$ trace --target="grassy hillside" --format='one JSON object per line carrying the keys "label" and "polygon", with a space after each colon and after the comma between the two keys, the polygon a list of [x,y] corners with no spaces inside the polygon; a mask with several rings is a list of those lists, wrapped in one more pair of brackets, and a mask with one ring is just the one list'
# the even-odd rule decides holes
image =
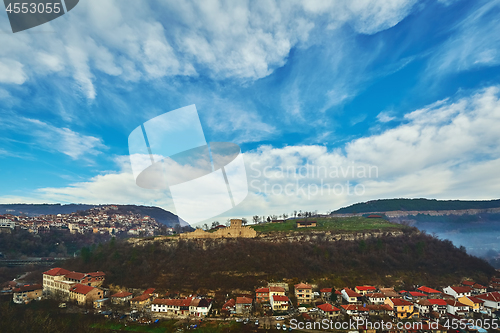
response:
{"label": "grassy hillside", "polygon": [[332,214],[379,212],[403,210],[404,211],[416,211],[439,210],[454,210],[477,209],[495,208],[500,207],[500,199],[495,200],[479,201],[446,200],[426,199],[422,198],[416,199],[408,199],[401,198],[397,199],[383,199],[354,204],[350,206],[341,208],[331,213]]}
{"label": "grassy hillside", "polygon": [[393,223],[381,218],[350,217],[344,218],[309,218],[308,221],[316,221],[318,226],[311,228],[296,228],[296,221],[305,221],[305,219],[290,220],[280,223],[268,223],[253,225],[249,226],[258,232],[264,233],[273,232],[301,232],[322,231],[355,232],[375,230],[400,230],[406,227]]}

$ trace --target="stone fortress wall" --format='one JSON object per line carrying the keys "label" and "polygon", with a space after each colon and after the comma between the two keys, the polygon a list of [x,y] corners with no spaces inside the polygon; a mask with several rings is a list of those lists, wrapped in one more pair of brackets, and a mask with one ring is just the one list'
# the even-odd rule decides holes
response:
{"label": "stone fortress wall", "polygon": [[242,219],[231,219],[231,223],[229,227],[223,228],[216,231],[212,233],[205,231],[201,229],[196,229],[195,231],[188,233],[183,233],[179,235],[181,239],[210,239],[233,238],[254,238],[257,236],[257,232],[251,227],[242,226]]}

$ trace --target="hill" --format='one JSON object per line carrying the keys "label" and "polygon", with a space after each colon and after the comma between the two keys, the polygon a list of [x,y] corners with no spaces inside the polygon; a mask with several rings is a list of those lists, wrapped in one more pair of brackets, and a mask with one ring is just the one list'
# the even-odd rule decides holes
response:
{"label": "hill", "polygon": [[500,207],[500,199],[493,200],[475,201],[453,200],[441,200],[420,198],[416,199],[410,199],[400,198],[398,199],[383,199],[354,204],[347,207],[344,207],[332,212],[332,214],[364,213],[375,212],[402,211],[420,211],[443,210],[456,210],[479,209],[483,209],[496,208]]}
{"label": "hill", "polygon": [[[0,204],[0,214],[25,215],[29,216],[46,215],[68,214],[80,211],[85,211],[95,207],[106,206],[111,206],[109,205],[70,204],[63,205],[61,204]],[[170,227],[180,224],[182,227],[189,226],[189,224],[174,214],[161,208],[149,206],[127,205],[113,205],[118,207],[117,213],[124,213],[129,212],[146,216],[147,215],[155,218],[158,222]]]}
{"label": "hill", "polygon": [[106,283],[128,287],[140,288],[153,287],[163,291],[180,291],[204,293],[210,290],[220,293],[229,293],[236,289],[252,290],[268,281],[286,281],[290,282],[307,281],[321,285],[340,288],[365,283],[388,286],[422,284],[437,286],[460,282],[461,278],[466,276],[485,283],[494,272],[493,268],[485,261],[467,254],[463,248],[457,248],[449,241],[440,240],[407,227],[399,237],[387,235],[359,240],[342,240],[333,242],[316,237],[314,241],[266,241],[262,239],[186,240],[166,240],[149,242],[142,246],[135,246],[126,242],[112,242],[82,251],[82,256],[65,262],[65,268],[80,271],[102,270],[107,273]]}

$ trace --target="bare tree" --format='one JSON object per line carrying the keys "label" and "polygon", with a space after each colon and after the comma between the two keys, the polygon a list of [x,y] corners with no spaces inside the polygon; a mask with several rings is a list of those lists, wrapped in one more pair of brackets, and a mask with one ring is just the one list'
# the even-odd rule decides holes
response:
{"label": "bare tree", "polygon": [[257,215],[256,215],[252,217],[253,221],[254,225],[255,224],[259,223],[260,217]]}
{"label": "bare tree", "polygon": [[241,220],[242,220],[242,223],[244,227],[248,222],[248,220],[247,219],[243,217]]}

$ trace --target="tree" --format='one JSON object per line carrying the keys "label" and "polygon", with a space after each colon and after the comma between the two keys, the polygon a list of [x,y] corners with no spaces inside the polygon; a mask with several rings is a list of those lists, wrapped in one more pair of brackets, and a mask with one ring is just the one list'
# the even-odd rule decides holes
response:
{"label": "tree", "polygon": [[212,228],[214,228],[218,226],[219,224],[219,222],[217,221],[213,221],[212,224]]}
{"label": "tree", "polygon": [[260,217],[257,215],[256,215],[252,217],[254,224],[255,224],[259,223]]}
{"label": "tree", "polygon": [[241,220],[242,220],[242,223],[244,227],[248,222],[248,220],[247,219],[243,217]]}

